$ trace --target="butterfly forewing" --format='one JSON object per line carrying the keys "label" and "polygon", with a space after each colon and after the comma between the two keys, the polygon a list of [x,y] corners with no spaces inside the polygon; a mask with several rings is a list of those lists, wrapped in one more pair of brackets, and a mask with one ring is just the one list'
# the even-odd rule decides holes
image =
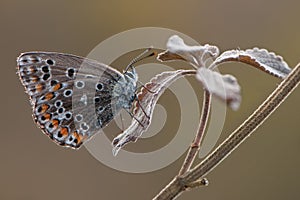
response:
{"label": "butterfly forewing", "polygon": [[52,139],[59,144],[76,148],[80,147],[82,143],[92,136],[101,128],[110,122],[119,110],[116,110],[113,105],[117,104],[118,99],[113,97],[113,89],[120,79],[124,79],[123,74],[112,68],[102,63],[73,55],[57,53],[39,52],[31,52],[22,54],[17,60],[18,66],[18,73],[27,93],[30,97],[33,110],[33,117],[40,128]]}

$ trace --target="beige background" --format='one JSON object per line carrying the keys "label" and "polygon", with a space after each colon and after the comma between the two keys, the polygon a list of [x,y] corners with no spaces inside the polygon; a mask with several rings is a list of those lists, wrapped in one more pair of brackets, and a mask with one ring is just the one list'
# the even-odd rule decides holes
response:
{"label": "beige background", "polygon": [[[1,119],[0,176],[0,199],[24,200],[81,199],[151,199],[163,186],[169,182],[179,169],[183,157],[171,165],[161,170],[145,174],[129,174],[113,170],[98,162],[83,148],[78,151],[61,148],[50,141],[34,124],[31,117],[31,110],[27,97],[16,75],[16,58],[21,52],[35,50],[66,52],[84,56],[100,42],[113,35],[132,28],[150,26],[170,28],[184,33],[203,43],[211,43],[219,46],[221,50],[238,48],[242,49],[257,46],[267,48],[282,55],[292,68],[300,60],[299,53],[300,36],[299,19],[299,2],[293,1],[254,0],[250,1],[229,0],[223,1],[121,1],[57,1],[32,1],[0,0],[0,12],[1,36],[0,41],[1,75]],[[282,105],[245,143],[209,175],[210,185],[184,194],[179,199],[189,200],[196,199],[299,199],[300,159],[299,103],[300,93],[298,88]],[[229,111],[221,141],[229,132],[233,130],[263,101],[280,81],[245,65],[224,65],[223,72],[234,74],[238,78],[243,90],[243,102],[238,112]],[[160,133],[160,141],[167,143],[172,137],[172,132],[166,134]],[[143,148],[139,143],[129,145],[128,149]],[[142,142],[151,147],[151,139]],[[121,65],[125,65],[130,61],[126,60]]]}

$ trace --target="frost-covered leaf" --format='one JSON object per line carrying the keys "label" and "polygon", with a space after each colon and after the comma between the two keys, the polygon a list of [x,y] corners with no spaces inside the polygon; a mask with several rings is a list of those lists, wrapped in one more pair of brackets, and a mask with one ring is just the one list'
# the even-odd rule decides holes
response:
{"label": "frost-covered leaf", "polygon": [[252,49],[248,49],[244,51],[242,50],[233,50],[227,51],[223,53],[214,61],[213,66],[219,65],[219,64],[232,61],[240,62],[248,64],[253,66],[274,76],[281,78],[283,78],[287,76],[291,70],[288,65],[283,59],[281,56],[279,56],[272,52],[268,52],[267,50],[263,49],[254,48]]}
{"label": "frost-covered leaf", "polygon": [[206,68],[198,68],[196,78],[200,81],[205,89],[209,91],[209,92],[228,104],[231,109],[236,110],[239,108],[241,102],[240,87],[236,79],[236,78],[231,75],[223,75],[219,73]]}
{"label": "frost-covered leaf", "polygon": [[151,122],[151,118],[153,114],[154,108],[159,98],[168,87],[175,81],[181,77],[188,75],[195,75],[197,71],[193,70],[179,70],[173,71],[164,72],[155,76],[155,77],[150,80],[151,81],[144,86],[147,88],[142,88],[141,92],[138,95],[138,101],[140,102],[135,104],[135,108],[133,112],[136,119],[133,118],[130,126],[122,133],[115,138],[112,143],[114,147],[113,148],[113,154],[116,155],[121,148],[123,146],[130,142],[135,142],[148,128]]}
{"label": "frost-covered leaf", "polygon": [[214,59],[219,55],[219,51],[218,47],[207,44],[203,46],[199,45],[200,46],[190,46],[185,44],[183,40],[183,39],[176,35],[172,35],[168,40],[167,45],[167,50],[163,52],[158,55],[157,59],[161,61],[183,60],[187,62],[188,62],[197,68],[204,66],[207,59]]}

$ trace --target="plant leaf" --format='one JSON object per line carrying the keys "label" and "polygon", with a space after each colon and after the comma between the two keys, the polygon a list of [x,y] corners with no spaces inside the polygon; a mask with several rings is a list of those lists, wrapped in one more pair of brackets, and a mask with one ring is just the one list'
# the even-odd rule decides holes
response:
{"label": "plant leaf", "polygon": [[133,118],[130,126],[122,133],[115,137],[112,143],[114,147],[113,148],[113,155],[117,155],[118,151],[125,145],[130,142],[135,142],[148,128],[151,122],[151,118],[153,114],[154,108],[159,98],[168,87],[175,81],[181,77],[188,75],[195,75],[197,71],[193,70],[178,70],[176,71],[169,71],[161,73],[152,78],[149,83],[144,86],[147,88],[142,88],[141,92],[137,96],[139,103],[136,103],[134,111],[133,111],[135,119]]}
{"label": "plant leaf", "polygon": [[241,96],[240,92],[241,88],[238,83],[236,78],[234,76],[230,75],[223,75],[219,73],[206,68],[198,68],[196,78],[202,83],[203,87],[207,90],[213,95],[214,95],[223,101],[224,101],[228,104],[231,109],[236,110],[239,108],[241,101]]}
{"label": "plant leaf", "polygon": [[287,76],[290,72],[291,70],[288,65],[283,59],[281,56],[279,56],[272,52],[268,52],[266,49],[252,48],[254,49],[240,50],[232,50],[226,51],[219,56],[214,62],[211,66],[214,67],[222,63],[233,61],[245,63],[251,65],[255,67],[276,77],[283,78]]}
{"label": "plant leaf", "polygon": [[163,61],[183,60],[190,63],[191,64],[195,67],[198,68],[204,66],[207,59],[214,59],[219,55],[219,51],[218,47],[207,44],[206,43],[203,47],[202,45],[196,46],[190,46],[185,44],[183,40],[183,39],[176,35],[172,35],[168,40],[167,45],[167,50],[159,54],[157,58],[158,60]]}

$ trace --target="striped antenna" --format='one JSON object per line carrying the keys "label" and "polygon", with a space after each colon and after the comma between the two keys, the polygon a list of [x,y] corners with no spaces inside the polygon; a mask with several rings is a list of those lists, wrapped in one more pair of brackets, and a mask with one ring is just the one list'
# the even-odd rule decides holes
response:
{"label": "striped antenna", "polygon": [[133,64],[134,64],[146,58],[156,55],[156,52],[152,52],[151,54],[146,55],[147,53],[153,49],[153,47],[150,47],[148,48],[143,52],[131,61],[127,66],[124,73],[126,73],[127,72],[129,68],[133,68]]}

